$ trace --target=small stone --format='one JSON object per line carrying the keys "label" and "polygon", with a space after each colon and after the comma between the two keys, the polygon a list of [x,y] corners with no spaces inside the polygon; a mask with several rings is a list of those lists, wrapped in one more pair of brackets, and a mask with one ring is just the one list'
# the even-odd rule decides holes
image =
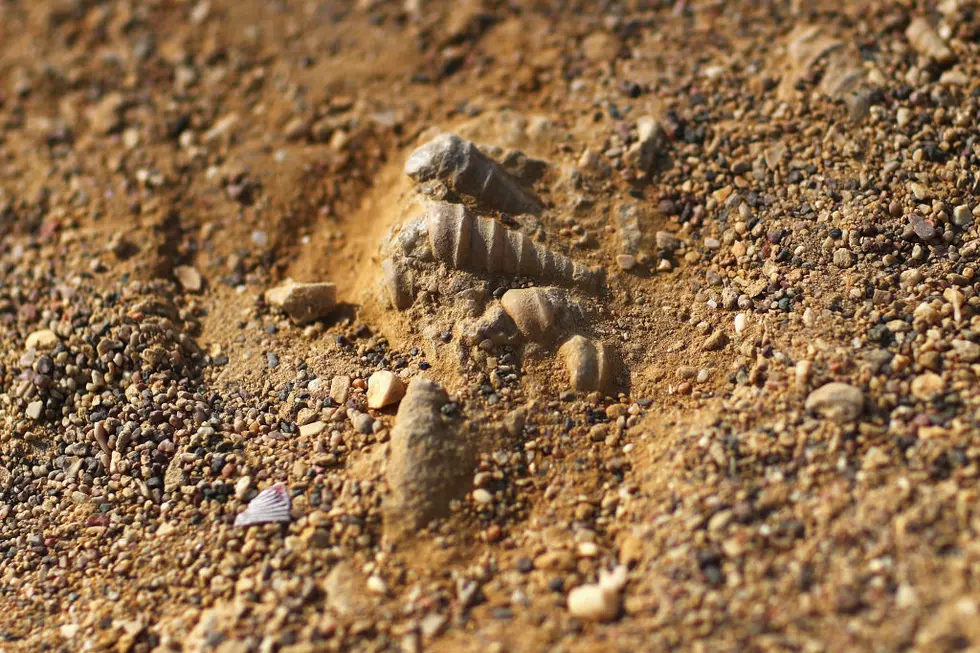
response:
{"label": "small stone", "polygon": [[912,113],[910,109],[906,107],[902,107],[897,110],[896,115],[896,123],[899,128],[903,128],[911,122],[912,117]]}
{"label": "small stone", "polygon": [[599,583],[583,585],[573,589],[568,596],[568,608],[571,616],[592,621],[609,621],[617,617],[621,609],[621,591],[626,581],[626,570],[625,566],[619,566],[612,573],[600,572]]}
{"label": "small stone", "polygon": [[805,403],[806,409],[820,414],[829,419],[838,423],[844,423],[858,418],[864,410],[864,396],[860,389],[845,383],[833,382],[825,385],[810,393]]}
{"label": "small stone", "polygon": [[657,231],[655,235],[656,248],[670,252],[672,252],[680,248],[682,244],[680,240],[670,232],[664,231]]}
{"label": "small stone", "polygon": [[917,200],[921,201],[929,199],[932,197],[932,192],[926,185],[915,182],[910,182],[909,187],[913,195]]}
{"label": "small stone", "polygon": [[48,329],[41,329],[33,332],[29,334],[25,342],[25,346],[27,350],[35,350],[39,351],[50,350],[60,343],[60,340],[54,332]]}
{"label": "small stone", "polygon": [[367,394],[368,408],[379,409],[399,402],[405,394],[406,388],[405,384],[400,377],[389,371],[379,371],[374,373],[369,377]]}
{"label": "small stone", "polygon": [[914,397],[922,401],[932,401],[942,394],[944,387],[944,383],[941,376],[932,372],[928,372],[918,376],[912,381],[910,389]]}
{"label": "small stone", "polygon": [[658,157],[668,144],[666,133],[657,120],[649,116],[643,116],[637,120],[637,141],[629,149],[626,154],[625,160],[636,164],[640,171],[646,173],[653,169]]}
{"label": "small stone", "polygon": [[276,288],[266,291],[265,298],[269,304],[280,309],[288,315],[295,324],[304,325],[322,318],[330,314],[337,306],[336,285],[332,283],[298,283],[288,279],[284,284]]}
{"label": "small stone", "polygon": [[616,255],[616,262],[620,269],[624,271],[632,270],[636,264],[636,259],[633,255],[625,254]]}
{"label": "small stone", "polygon": [[299,427],[299,435],[306,437],[311,437],[321,434],[326,428],[328,423],[321,421],[315,421]]}
{"label": "small stone", "polygon": [[745,329],[747,325],[747,318],[744,313],[740,313],[735,316],[734,321],[734,327],[736,334],[741,334]]}
{"label": "small stone", "polygon": [[43,401],[38,400],[28,403],[25,415],[30,419],[37,421],[41,416],[44,409],[44,405]]}
{"label": "small stone", "polygon": [[477,503],[485,505],[489,504],[493,502],[493,495],[488,491],[484,489],[480,488],[475,490],[474,490],[472,494],[473,498]]}
{"label": "small stone", "polygon": [[848,268],[854,265],[855,261],[855,256],[851,251],[845,248],[839,248],[834,252],[833,261],[835,265],[841,268]]}
{"label": "small stone", "polygon": [[107,134],[119,128],[122,123],[122,109],[124,105],[124,100],[122,95],[118,93],[111,93],[107,95],[90,111],[89,116],[91,126],[94,131],[100,134]]}
{"label": "small stone", "polygon": [[932,240],[936,234],[936,228],[916,212],[909,215],[909,222],[917,236],[924,241]]}
{"label": "small stone", "polygon": [[343,405],[347,400],[348,393],[351,386],[351,379],[345,375],[338,375],[332,378],[329,395],[329,397],[336,405]]}
{"label": "small stone", "polygon": [[182,287],[189,292],[199,292],[203,286],[201,274],[193,267],[189,266],[176,266],[174,269],[174,275]]}
{"label": "small stone", "polygon": [[367,579],[366,584],[367,588],[371,593],[379,595],[385,595],[388,591],[388,587],[384,580],[381,577],[373,575]]}
{"label": "small stone", "polygon": [[420,623],[420,630],[423,637],[429,639],[440,634],[448,623],[448,618],[444,615],[436,613],[432,613],[424,617]]}
{"label": "small stone", "polygon": [[930,58],[940,65],[948,65],[957,58],[953,52],[925,18],[917,17],[909,23],[905,33],[910,44],[921,56]]}
{"label": "small stone", "polygon": [[358,411],[350,411],[350,420],[356,431],[362,435],[366,435],[372,433],[374,424],[374,419],[366,413]]}
{"label": "small stone", "polygon": [[704,344],[704,349],[707,351],[717,351],[723,349],[728,343],[728,337],[723,331],[717,330],[708,337]]}
{"label": "small stone", "polygon": [[597,344],[577,334],[564,343],[559,350],[559,356],[564,362],[569,375],[570,385],[573,390],[581,392],[589,392],[605,389],[611,380],[611,374],[609,357],[605,347],[602,343]]}
{"label": "small stone", "polygon": [[964,228],[972,224],[973,216],[969,206],[964,204],[965,205],[960,205],[954,208],[952,219],[953,224],[959,227]]}
{"label": "small stone", "polygon": [[448,396],[438,383],[416,376],[411,382],[399,407],[390,436],[390,452],[386,473],[390,493],[383,506],[385,535],[396,537],[413,534],[431,520],[448,514],[452,500],[463,496],[469,490],[473,475],[473,452],[466,438],[465,430],[456,428],[443,410],[449,403]]}

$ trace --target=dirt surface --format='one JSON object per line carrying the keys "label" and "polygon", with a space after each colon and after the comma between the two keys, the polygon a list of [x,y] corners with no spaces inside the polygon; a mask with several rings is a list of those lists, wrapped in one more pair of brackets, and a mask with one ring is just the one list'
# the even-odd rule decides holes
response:
{"label": "dirt surface", "polygon": [[[319,651],[954,650],[979,648],[980,301],[978,291],[980,16],[973,2],[725,2],[280,1],[0,2],[0,651],[184,651],[309,653]],[[290,281],[335,283],[337,297],[301,319],[266,292]],[[235,527],[235,518],[259,492],[279,483],[291,496],[289,521]],[[464,159],[418,167],[419,147],[453,132]]]}

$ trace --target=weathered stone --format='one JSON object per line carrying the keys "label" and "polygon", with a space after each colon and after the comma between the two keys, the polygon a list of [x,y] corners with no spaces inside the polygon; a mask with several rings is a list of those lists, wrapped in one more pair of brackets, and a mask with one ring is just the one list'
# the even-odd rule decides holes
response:
{"label": "weathered stone", "polygon": [[857,419],[864,411],[864,395],[858,388],[844,383],[833,382],[825,385],[810,393],[805,404],[806,409],[820,414],[838,423],[843,423]]}
{"label": "weathered stone", "polygon": [[387,479],[391,493],[384,506],[385,526],[391,536],[398,537],[414,532],[432,520],[448,514],[450,500],[465,495],[472,479],[472,452],[462,433],[453,426],[442,410],[449,401],[447,394],[439,385],[428,379],[416,377],[411,382],[399,408],[391,434],[391,451],[387,469]]}
{"label": "weathered stone", "polygon": [[564,363],[569,375],[569,385],[574,391],[589,392],[606,389],[610,384],[612,375],[608,352],[602,343],[595,343],[577,334],[564,343],[559,350],[559,356]]}
{"label": "weathered stone", "polygon": [[269,304],[280,309],[288,315],[293,322],[299,325],[304,325],[324,317],[331,313],[337,305],[336,290],[335,284],[323,282],[319,283],[299,283],[290,280],[276,288],[266,291],[265,298]]}

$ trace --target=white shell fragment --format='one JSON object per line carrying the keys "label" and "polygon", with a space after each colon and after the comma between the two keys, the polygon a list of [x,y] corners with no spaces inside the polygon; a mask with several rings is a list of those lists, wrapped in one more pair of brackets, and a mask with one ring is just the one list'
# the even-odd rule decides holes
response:
{"label": "white shell fragment", "polygon": [[236,517],[234,524],[237,527],[246,527],[254,524],[276,522],[287,522],[291,520],[290,511],[291,504],[287,488],[282,483],[278,483],[261,492],[251,501],[246,509]]}

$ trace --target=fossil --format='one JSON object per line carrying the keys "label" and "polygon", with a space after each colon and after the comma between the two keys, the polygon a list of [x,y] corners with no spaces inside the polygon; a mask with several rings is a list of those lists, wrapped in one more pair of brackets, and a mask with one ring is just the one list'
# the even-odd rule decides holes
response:
{"label": "fossil", "polygon": [[471,197],[485,207],[515,214],[526,213],[537,213],[541,208],[541,203],[535,196],[521,188],[513,178],[498,164],[479,150],[473,143],[450,133],[445,133],[420,146],[412,152],[406,162],[404,172],[418,183],[438,179],[457,194]]}
{"label": "fossil", "polygon": [[432,253],[436,259],[456,269],[527,277],[534,280],[547,281],[595,292],[602,282],[602,270],[593,270],[573,261],[567,257],[535,243],[524,233],[507,228],[495,219],[476,216],[462,205],[445,203],[432,203],[426,214],[428,238]]}

